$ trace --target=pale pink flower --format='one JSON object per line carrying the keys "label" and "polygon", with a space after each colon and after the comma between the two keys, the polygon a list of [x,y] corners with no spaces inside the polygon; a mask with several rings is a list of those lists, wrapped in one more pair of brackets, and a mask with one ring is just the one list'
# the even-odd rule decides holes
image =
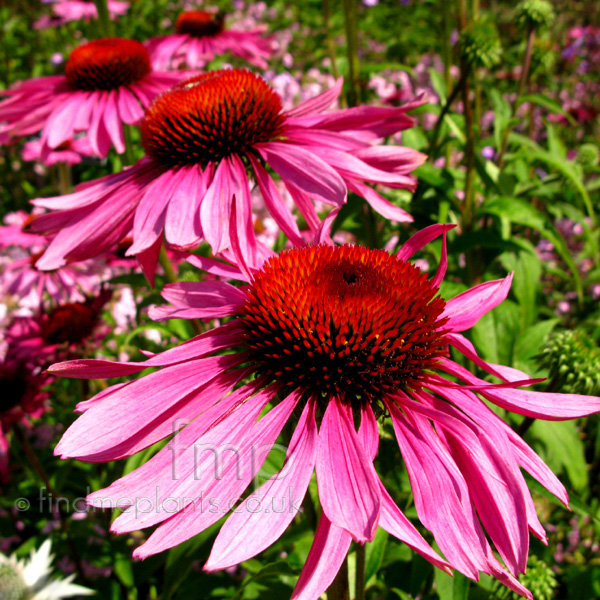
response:
{"label": "pale pink flower", "polygon": [[[43,0],[44,3],[52,5],[52,16],[43,16],[34,23],[34,29],[43,29],[55,26],[59,26],[71,21],[81,20],[88,21],[97,19],[98,15],[96,6],[94,0]],[[113,20],[127,13],[129,7],[129,3],[121,0],[107,0],[107,6],[109,15]]]}
{"label": "pale pink flower", "polygon": [[[95,379],[136,374],[148,368],[158,369],[131,382],[114,385],[76,408],[82,415],[66,432],[56,449],[57,455],[95,462],[119,460],[137,453],[176,432],[176,436],[144,465],[87,498],[90,505],[127,507],[111,526],[119,534],[159,525],[133,555],[143,558],[179,544],[217,522],[228,509],[235,509],[218,534],[205,570],[225,569],[257,555],[281,536],[296,515],[315,470],[323,513],[292,599],[316,600],[332,582],[352,543],[371,541],[379,525],[441,569],[453,568],[474,579],[487,572],[523,596],[533,597],[515,578],[526,568],[530,531],[543,541],[547,541],[521,470],[525,470],[566,504],[566,489],[530,447],[480,398],[521,415],[554,420],[571,419],[600,411],[600,398],[515,389],[536,382],[520,371],[483,361],[463,333],[507,297],[512,278],[487,281],[445,302],[438,294],[447,266],[445,234],[452,225],[433,225],[414,235],[396,255],[360,247],[319,245],[289,250],[253,264],[245,264],[236,238],[233,242],[238,267],[194,255],[189,262],[219,276],[245,281],[243,288],[222,281],[190,282],[166,286],[162,294],[173,306],[154,309],[154,318],[232,318],[228,323],[142,362],[119,363],[101,360],[78,360],[52,366],[49,371],[57,375]],[[412,487],[418,518],[432,533],[446,560],[435,553],[398,507],[381,482],[373,464],[379,441],[378,419],[390,418]],[[282,470],[237,504],[289,420],[296,425]],[[430,279],[407,260],[439,235],[444,235],[440,266]],[[490,384],[449,358],[449,346],[503,383]],[[495,557],[492,543],[505,565]]]}
{"label": "pale pink flower", "polygon": [[152,70],[148,53],[140,42],[119,38],[105,38],[86,43],[72,51],[65,68],[65,74],[27,80],[10,89],[0,92],[8,97],[0,102],[0,120],[9,123],[2,131],[3,141],[24,137],[42,131],[43,155],[73,139],[77,133],[86,132],[91,146],[96,156],[105,157],[112,145],[120,154],[125,151],[123,124],[139,124],[144,114],[144,109],[161,92],[191,73],[181,72],[162,72]]}
{"label": "pale pink flower", "polygon": [[305,244],[294,218],[265,167],[269,166],[280,176],[313,234],[323,226],[313,202],[318,201],[337,208],[346,202],[348,189],[364,197],[385,218],[408,222],[412,217],[364,183],[378,183],[395,188],[414,189],[416,181],[408,174],[425,160],[424,155],[407,147],[378,145],[375,141],[411,126],[414,121],[405,113],[419,102],[397,108],[360,106],[355,108],[325,112],[341,93],[341,80],[333,88],[291,110],[283,111],[279,96],[258,76],[246,70],[231,69],[206,73],[183,82],[160,96],[149,108],[140,128],[146,156],[130,169],[80,186],[72,195],[32,201],[35,205],[60,211],[39,217],[31,226],[34,231],[56,235],[38,265],[41,269],[54,269],[68,262],[86,259],[108,250],[133,230],[133,243],[126,255],[137,256],[146,273],[152,275],[163,235],[171,246],[187,249],[196,247],[205,239],[217,254],[230,246],[230,213],[234,207],[238,218],[233,224],[245,255],[251,261],[256,254],[250,194],[250,176],[258,186],[266,205],[277,224],[294,244]]}
{"label": "pale pink flower", "polygon": [[23,148],[22,155],[23,161],[37,161],[42,163],[47,166],[51,166],[58,163],[65,163],[70,165],[79,164],[84,157],[91,157],[96,155],[87,138],[83,137],[66,141],[54,149],[44,145],[41,139],[37,139],[26,142]]}
{"label": "pale pink flower", "polygon": [[85,301],[88,296],[99,292],[103,279],[107,278],[109,272],[104,262],[98,259],[93,259],[70,265],[65,265],[55,270],[44,271],[37,268],[36,263],[48,246],[49,239],[43,236],[22,231],[36,216],[22,212],[13,214],[11,220],[13,224],[0,227],[0,292],[0,296],[8,295],[18,297],[19,308],[38,312],[46,304],[58,304],[71,301]]}
{"label": "pale pink flower", "polygon": [[274,49],[274,42],[263,34],[267,27],[261,26],[244,30],[225,27],[225,16],[222,12],[215,13],[197,10],[180,13],[175,24],[176,33],[153,38],[146,43],[154,67],[158,69],[179,68],[186,66],[193,69],[203,67],[217,56],[229,53],[240,58],[257,67],[265,69]]}

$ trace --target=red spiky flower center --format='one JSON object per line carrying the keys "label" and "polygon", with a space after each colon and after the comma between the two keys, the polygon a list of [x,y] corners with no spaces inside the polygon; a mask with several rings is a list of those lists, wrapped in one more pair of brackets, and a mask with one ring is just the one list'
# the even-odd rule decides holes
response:
{"label": "red spiky flower center", "polygon": [[209,162],[215,162],[234,154],[243,155],[251,151],[255,144],[272,140],[280,134],[284,119],[280,97],[258,76],[249,71],[240,69],[229,69],[209,72],[180,83],[158,97],[148,109],[141,126],[142,142],[146,153],[167,166],[179,166],[199,163],[205,165]]}
{"label": "red spiky flower center", "polygon": [[212,37],[222,32],[224,28],[224,13],[211,13],[204,11],[197,10],[195,11],[189,11],[181,13],[178,17],[175,25],[177,33],[182,34],[188,34],[197,37]]}
{"label": "red spiky flower center", "polygon": [[110,90],[135,83],[151,72],[149,53],[139,41],[119,38],[106,38],[93,41],[78,47],[71,53],[65,68],[65,74],[70,85],[79,90],[91,91],[98,90]]}
{"label": "red spiky flower center", "polygon": [[432,368],[445,350],[443,325],[446,319],[439,320],[446,303],[418,268],[383,251],[351,246],[315,246],[287,251],[268,261],[256,276],[249,289],[242,316],[245,344],[260,371],[281,382],[326,397],[336,394],[349,402],[374,402],[383,395],[414,386],[426,370]]}
{"label": "red spiky flower center", "polygon": [[96,310],[88,303],[70,303],[58,306],[52,310],[42,324],[41,335],[45,343],[52,344],[60,344],[64,343],[73,344],[77,344],[83,342],[86,338],[90,336],[98,320],[98,315]]}

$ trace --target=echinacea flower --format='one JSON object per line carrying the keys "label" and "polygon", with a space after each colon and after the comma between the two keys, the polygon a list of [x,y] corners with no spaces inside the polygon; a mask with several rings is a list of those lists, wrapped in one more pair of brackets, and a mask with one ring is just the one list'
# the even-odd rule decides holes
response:
{"label": "echinacea flower", "polygon": [[176,33],[153,38],[145,44],[150,54],[153,66],[158,69],[179,68],[183,65],[193,69],[203,67],[217,56],[230,53],[259,68],[267,68],[267,61],[273,53],[273,41],[263,36],[265,27],[258,27],[247,30],[238,30],[225,27],[225,16],[223,12],[215,13],[198,10],[182,12],[176,20],[175,27]]}
{"label": "echinacea flower", "polygon": [[44,271],[37,268],[36,263],[48,246],[49,240],[44,236],[23,232],[22,227],[36,217],[30,214],[24,223],[0,227],[0,233],[7,241],[7,246],[2,248],[0,255],[0,296],[8,295],[18,297],[20,308],[27,308],[37,311],[49,303],[54,305],[70,301],[85,301],[89,295],[97,293],[100,289],[103,277],[109,273],[106,264],[98,258],[60,267],[51,271]]}
{"label": "echinacea flower", "polygon": [[58,163],[65,163],[71,165],[80,164],[84,157],[91,157],[96,155],[89,141],[86,137],[83,137],[65,141],[57,147],[53,149],[45,147],[41,139],[31,140],[25,143],[22,152],[22,157],[24,161],[35,161],[40,162],[47,166],[51,166]]}
{"label": "echinacea flower", "polygon": [[[111,524],[114,532],[122,533],[159,525],[134,555],[143,558],[179,544],[217,522],[227,511],[235,508],[219,532],[205,570],[225,569],[258,554],[281,536],[297,512],[315,470],[322,514],[309,555],[292,597],[315,600],[332,582],[352,543],[370,542],[380,526],[442,569],[453,568],[476,580],[481,572],[491,574],[521,595],[532,596],[515,578],[526,566],[530,532],[545,541],[521,467],[566,504],[566,489],[543,462],[482,399],[522,415],[557,420],[573,418],[600,411],[600,398],[515,389],[536,381],[514,369],[486,363],[462,334],[508,295],[512,277],[485,282],[445,302],[437,293],[446,271],[445,232],[453,226],[435,224],[414,235],[396,255],[364,247],[315,245],[288,250],[254,266],[243,263],[236,238],[233,244],[239,267],[194,256],[189,261],[219,276],[246,281],[241,289],[223,281],[189,282],[166,286],[163,294],[173,307],[159,309],[154,316],[189,318],[233,317],[228,323],[142,362],[118,363],[99,360],[78,360],[52,366],[49,371],[58,375],[87,378],[116,377],[159,368],[131,382],[114,385],[76,408],[82,415],[67,431],[55,450],[58,455],[94,462],[117,460],[133,454],[176,432],[172,441],[139,468],[87,498],[91,505],[129,507]],[[378,420],[391,421],[412,487],[418,518],[432,533],[446,560],[437,555],[403,514],[382,483],[373,465],[379,442]],[[237,505],[287,421],[296,425],[282,470]],[[430,279],[407,259],[443,233],[443,249],[439,269]],[[495,385],[480,379],[449,358],[448,346],[503,382]],[[493,554],[492,543],[504,564]]]}
{"label": "echinacea flower", "polygon": [[407,213],[384,198],[364,182],[377,183],[396,188],[415,189],[415,180],[408,174],[426,158],[421,153],[405,147],[378,145],[373,141],[410,127],[414,121],[404,113],[420,102],[398,108],[362,107],[324,112],[341,93],[341,80],[331,89],[289,111],[283,111],[279,96],[258,76],[246,70],[231,69],[206,73],[185,81],[158,97],[147,111],[141,126],[142,143],[147,155],[130,169],[82,185],[68,196],[33,200],[33,204],[60,211],[36,218],[31,230],[55,235],[38,267],[53,270],[68,261],[84,260],[110,249],[133,230],[133,243],[126,255],[137,256],[147,273],[152,273],[164,231],[168,244],[189,250],[205,239],[217,254],[230,246],[230,212],[234,204],[238,217],[234,224],[244,254],[250,262],[257,251],[252,224],[250,177],[259,188],[267,208],[281,229],[296,246],[304,243],[296,222],[266,169],[268,165],[280,176],[313,233],[323,227],[312,201],[340,207],[346,200],[348,189],[362,196],[384,217],[401,221],[412,220]]}
{"label": "echinacea flower", "polygon": [[[43,16],[34,23],[34,29],[43,29],[54,26],[59,26],[68,22],[81,20],[86,21],[94,20],[98,18],[97,8],[93,0],[42,0],[47,4],[52,4],[52,16]],[[107,0],[107,8],[111,19],[115,19],[127,13],[129,7],[129,3],[122,0]]]}
{"label": "echinacea flower", "polygon": [[88,355],[97,347],[98,343],[108,332],[108,327],[102,324],[101,317],[103,307],[110,299],[113,293],[109,290],[102,290],[95,296],[90,296],[82,302],[70,302],[57,305],[31,317],[15,317],[7,329],[6,336],[9,354],[20,360],[25,360],[44,366],[56,361],[75,356]]}
{"label": "echinacea flower", "polygon": [[11,139],[24,137],[42,131],[41,139],[43,146],[49,150],[57,148],[80,132],[86,132],[91,146],[97,156],[106,157],[112,143],[118,153],[125,152],[123,124],[138,124],[144,115],[144,109],[159,93],[190,74],[183,72],[160,72],[152,69],[147,51],[139,41],[118,38],[103,38],[83,44],[72,51],[65,67],[65,74],[31,79],[20,83],[16,87],[0,92],[8,97],[0,102],[0,122],[5,121],[9,126],[3,130],[3,138]]}
{"label": "echinacea flower", "polygon": [[54,557],[51,553],[51,540],[46,540],[38,550],[32,549],[29,560],[20,560],[14,555],[7,557],[0,553],[0,597],[4,600],[58,600],[75,596],[86,596],[94,594],[93,590],[71,583],[75,575],[71,575],[64,579],[51,578],[51,565]]}

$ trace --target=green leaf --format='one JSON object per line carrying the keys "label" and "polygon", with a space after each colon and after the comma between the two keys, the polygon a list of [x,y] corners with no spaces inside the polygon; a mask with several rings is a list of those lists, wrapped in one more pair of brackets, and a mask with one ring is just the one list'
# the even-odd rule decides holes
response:
{"label": "green leaf", "polygon": [[561,115],[567,118],[571,125],[577,126],[577,122],[573,118],[560,104],[544,95],[538,94],[528,94],[519,98],[518,105],[528,102],[544,107],[553,112]]}
{"label": "green leaf", "polygon": [[375,537],[372,542],[368,543],[366,547],[365,572],[365,581],[367,582],[376,575],[380,568],[382,563],[389,535],[385,530],[378,528]]}
{"label": "green leaf", "polygon": [[435,574],[434,575],[436,590],[440,600],[465,600],[468,598],[469,586],[469,579],[455,570],[453,578],[439,569],[435,569]]}
{"label": "green leaf", "polygon": [[584,445],[575,421],[544,421],[536,420],[531,428],[531,432],[543,445],[542,451],[544,460],[554,472],[564,471],[568,476],[574,488],[579,491],[584,491],[588,483],[588,474],[584,451]]}
{"label": "green leaf", "polygon": [[541,353],[544,343],[548,336],[560,320],[558,319],[548,319],[550,320],[541,321],[519,332],[515,341],[514,350],[514,367],[525,371],[533,376],[538,375],[538,366],[533,358]]}

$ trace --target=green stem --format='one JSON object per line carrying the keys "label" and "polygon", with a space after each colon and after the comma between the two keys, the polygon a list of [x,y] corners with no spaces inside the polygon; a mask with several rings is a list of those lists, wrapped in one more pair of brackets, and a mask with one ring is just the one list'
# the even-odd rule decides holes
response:
{"label": "green stem", "polygon": [[327,591],[327,596],[328,600],[349,600],[350,597],[349,592],[349,586],[347,562],[347,557],[346,557],[337,575]]}
{"label": "green stem", "polygon": [[71,164],[64,162],[57,163],[58,179],[58,187],[60,195],[66,195],[71,193],[72,191]]}
{"label": "green stem", "polygon": [[111,37],[114,35],[114,31],[113,24],[110,19],[110,14],[108,9],[107,0],[94,0],[97,10],[98,14],[99,30],[99,37],[104,38]]}
{"label": "green stem", "polygon": [[517,111],[520,99],[525,89],[529,74],[533,49],[535,40],[535,29],[530,26],[528,30],[526,47],[518,87],[517,94],[511,108],[511,118],[508,125],[504,130],[498,157],[498,166],[502,167],[504,163],[504,157],[507,150],[509,135],[512,129],[512,122]]}
{"label": "green stem", "polygon": [[[55,508],[63,531],[65,535],[68,548],[79,576],[83,581],[87,580],[82,564],[72,538],[67,518],[60,509],[60,503],[61,497],[51,482],[28,439],[21,424],[15,424],[13,427],[13,432],[20,445],[28,464],[44,484],[46,489],[57,504]],[[42,497],[42,488],[40,491],[40,504]]]}
{"label": "green stem", "polygon": [[172,264],[167,254],[164,246],[161,246],[159,257],[159,262],[162,267],[164,271],[164,275],[165,279],[168,283],[176,283],[178,280],[177,273]]}
{"label": "green stem", "polygon": [[348,95],[348,106],[355,106],[359,103],[361,94],[360,85],[360,66],[358,52],[358,29],[357,4],[356,0],[343,0],[345,22],[346,38],[347,54],[349,69],[349,79],[350,87]]}
{"label": "green stem", "polygon": [[356,552],[356,570],[355,583],[356,591],[355,600],[365,600],[365,574],[366,552],[366,544],[355,544]]}
{"label": "green stem", "polygon": [[335,45],[332,34],[331,19],[331,8],[329,0],[323,0],[322,6],[323,12],[323,17],[326,30],[328,52],[331,63],[331,71],[334,77],[337,79],[339,78],[339,72],[337,68]]}
{"label": "green stem", "polygon": [[123,163],[128,166],[132,166],[136,161],[136,159],[132,141],[131,130],[131,126],[123,123],[123,130],[125,147],[125,151],[123,157]]}

